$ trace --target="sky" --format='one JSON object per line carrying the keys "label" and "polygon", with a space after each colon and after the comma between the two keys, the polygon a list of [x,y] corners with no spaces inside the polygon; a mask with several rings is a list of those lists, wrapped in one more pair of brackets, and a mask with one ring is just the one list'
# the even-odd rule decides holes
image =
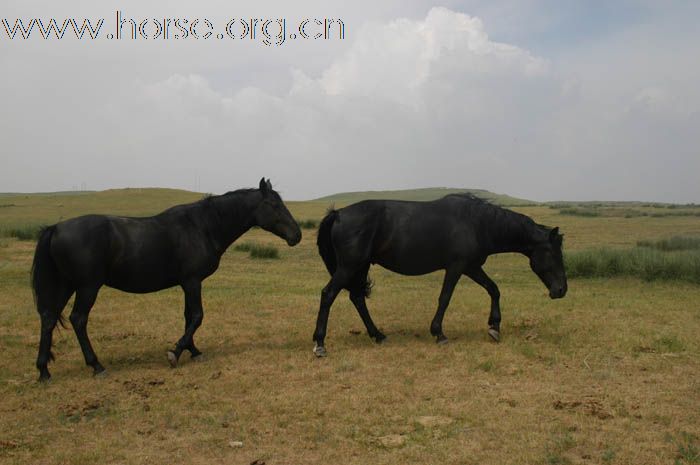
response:
{"label": "sky", "polygon": [[[532,0],[358,1],[166,1],[142,2],[125,0],[115,3],[70,0],[61,2],[4,0],[0,14],[11,29],[18,17],[24,22],[92,18],[105,20],[97,40],[71,37],[43,39],[36,28],[28,39],[9,38],[4,22],[0,26],[0,193],[136,187],[169,187],[215,193],[256,185],[261,176],[269,177],[285,199],[302,200],[345,191],[446,187],[480,188],[533,200],[633,200],[700,203],[700,27],[700,2]],[[143,30],[152,38],[110,40],[105,36],[115,30],[116,10],[137,22],[154,18],[207,19],[218,34],[232,18],[286,19],[286,40],[280,45],[265,45],[259,29],[255,39],[238,37],[245,31],[237,22],[230,29],[235,38],[157,39],[152,21]],[[314,39],[288,38],[306,18],[342,19],[345,38]]]}

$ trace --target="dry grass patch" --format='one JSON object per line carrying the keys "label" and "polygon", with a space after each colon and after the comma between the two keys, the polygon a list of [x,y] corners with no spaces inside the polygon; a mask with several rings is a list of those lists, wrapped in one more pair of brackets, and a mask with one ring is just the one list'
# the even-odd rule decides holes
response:
{"label": "dry grass patch", "polygon": [[[185,355],[177,369],[169,369],[164,353],[180,337],[183,324],[182,292],[178,289],[137,296],[103,288],[88,325],[94,347],[109,372],[108,377],[92,379],[71,329],[56,332],[52,384],[38,385],[34,365],[39,326],[27,281],[34,243],[8,239],[0,250],[0,399],[0,464],[76,464],[109,463],[147,464],[310,463],[566,464],[697,464],[700,349],[698,342],[700,286],[679,282],[645,282],[631,277],[570,280],[567,298],[552,302],[522,257],[511,255],[491,258],[485,268],[502,289],[502,343],[491,343],[486,333],[489,299],[482,289],[465,279],[458,286],[443,325],[451,343],[438,347],[427,331],[436,306],[442,276],[404,277],[379,269],[371,270],[377,284],[369,305],[374,320],[389,338],[382,346],[372,343],[345,292],[338,297],[330,316],[326,359],[316,359],[310,352],[319,296],[328,276],[315,250],[314,235],[306,230],[300,246],[291,249],[276,237],[256,229],[241,240],[280,248],[280,260],[254,260],[232,249],[223,257],[219,271],[203,284],[205,320],[196,338],[205,360],[195,363]],[[684,217],[624,219],[563,217],[546,207],[528,207],[526,212],[545,224],[565,223],[566,246],[573,250],[605,244],[606,238],[621,237],[629,247],[640,239],[698,232],[698,220]],[[296,218],[321,218],[326,204],[301,203],[290,206]]]}

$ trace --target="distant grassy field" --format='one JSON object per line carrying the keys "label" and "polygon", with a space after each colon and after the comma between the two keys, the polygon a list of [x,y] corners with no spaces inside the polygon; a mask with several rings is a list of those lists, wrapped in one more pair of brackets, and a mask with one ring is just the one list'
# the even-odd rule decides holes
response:
{"label": "distant grassy field", "polygon": [[378,191],[365,191],[340,193],[316,199],[317,201],[334,202],[344,205],[368,199],[385,199],[419,201],[427,201],[437,199],[452,193],[456,193],[469,192],[482,198],[491,201],[500,205],[511,206],[535,205],[536,202],[517,198],[502,194],[497,194],[486,190],[480,189],[440,188],[424,188],[422,189],[396,190]]}
{"label": "distant grassy field", "polygon": [[669,206],[652,205],[633,208],[626,206],[616,206],[612,205],[602,206],[588,206],[560,207],[555,205],[550,205],[550,208],[559,208],[559,213],[563,215],[590,217],[618,217],[631,218],[643,216],[659,217],[680,216],[693,216],[700,217],[700,208],[694,205],[688,206],[674,206],[677,208],[669,208]]}
{"label": "distant grassy field", "polygon": [[[311,340],[321,289],[329,279],[315,248],[315,231],[305,228],[302,242],[295,248],[257,228],[238,241],[278,249],[278,260],[260,260],[231,248],[222,259],[220,270],[203,284],[204,322],[196,337],[205,359],[192,364],[184,354],[179,368],[169,369],[164,352],[180,337],[183,325],[182,294],[178,288],[140,296],[103,288],[91,315],[89,329],[94,348],[108,371],[108,377],[92,379],[71,328],[56,331],[51,384],[39,385],[34,364],[38,339],[38,321],[27,280],[35,242],[0,236],[0,464],[11,464],[399,464],[697,464],[700,445],[700,308],[700,285],[677,280],[649,282],[628,276],[570,279],[568,296],[552,302],[522,256],[508,254],[490,258],[485,269],[500,286],[503,318],[501,344],[490,343],[486,331],[489,301],[485,291],[466,279],[460,280],[443,325],[451,343],[438,347],[427,331],[437,303],[442,273],[406,278],[374,266],[371,274],[377,284],[368,303],[376,324],[389,336],[384,345],[372,344],[345,292],[339,296],[331,313],[325,360],[313,357]],[[546,205],[516,208],[539,222],[562,228],[567,253],[598,249],[631,250],[640,242],[652,244],[700,235],[700,218],[693,216],[586,217],[562,214]],[[147,215],[174,204],[199,199],[202,194],[165,190],[131,189],[70,196],[0,197],[0,222],[0,230],[42,224],[88,212]],[[329,202],[290,202],[290,209],[298,220],[320,220]],[[662,246],[643,246],[661,254]]]}

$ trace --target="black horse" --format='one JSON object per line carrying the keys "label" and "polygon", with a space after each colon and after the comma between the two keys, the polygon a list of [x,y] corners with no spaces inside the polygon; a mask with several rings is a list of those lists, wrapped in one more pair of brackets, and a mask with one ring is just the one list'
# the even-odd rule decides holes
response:
{"label": "black horse", "polygon": [[168,356],[171,365],[175,366],[183,350],[189,350],[193,358],[202,354],[194,345],[193,336],[202,321],[201,282],[216,271],[223,253],[239,237],[255,225],[286,240],[291,247],[301,241],[301,232],[298,225],[269,181],[262,178],[258,189],[243,189],[216,196],[209,196],[194,203],[175,206],[155,216],[139,218],[93,215],[81,216],[46,228],[42,231],[36,248],[31,275],[36,304],[41,320],[40,343],[36,365],[40,373],[40,381],[51,378],[47,366],[49,359],[53,360],[51,349],[53,331],[58,321],[63,325],[61,312],[72,295],[76,295],[70,319],[87,364],[98,374],[104,371],[91,346],[87,333],[88,316],[102,285],[133,293],[148,293],[179,285],[185,293],[185,333]]}
{"label": "black horse", "polygon": [[486,289],[491,298],[491,309],[488,321],[490,336],[498,342],[500,335],[499,289],[481,268],[489,255],[504,252],[519,252],[529,257],[531,268],[548,288],[551,299],[564,297],[568,288],[562,257],[562,237],[556,228],[551,229],[537,224],[529,217],[494,205],[469,194],[453,194],[434,201],[425,202],[370,200],[359,202],[339,210],[330,210],[319,226],[317,241],[319,252],[332,278],[321,293],[320,306],[313,340],[317,343],[313,352],[318,356],[325,356],[324,342],[330,308],[338,293],[346,288],[370,336],[380,343],[385,338],[372,321],[365,300],[369,295],[371,285],[367,277],[370,264],[378,264],[389,270],[406,275],[422,275],[442,269],[446,271],[436,313],[429,330],[439,343],[448,342],[442,330],[443,317],[458,279],[464,274]]}

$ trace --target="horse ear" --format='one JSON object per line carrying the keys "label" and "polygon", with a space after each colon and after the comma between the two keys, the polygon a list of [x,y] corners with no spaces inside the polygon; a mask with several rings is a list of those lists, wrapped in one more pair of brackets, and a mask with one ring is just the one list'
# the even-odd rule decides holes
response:
{"label": "horse ear", "polygon": [[274,190],[272,189],[272,185],[270,180],[268,177],[267,183],[267,187],[269,191],[270,191]]}
{"label": "horse ear", "polygon": [[559,235],[559,229],[557,226],[550,231],[549,238],[550,242],[554,243],[556,242]]}
{"label": "horse ear", "polygon": [[266,195],[268,191],[268,183],[266,182],[264,177],[260,179],[259,186],[259,190],[263,193],[261,194]]}

